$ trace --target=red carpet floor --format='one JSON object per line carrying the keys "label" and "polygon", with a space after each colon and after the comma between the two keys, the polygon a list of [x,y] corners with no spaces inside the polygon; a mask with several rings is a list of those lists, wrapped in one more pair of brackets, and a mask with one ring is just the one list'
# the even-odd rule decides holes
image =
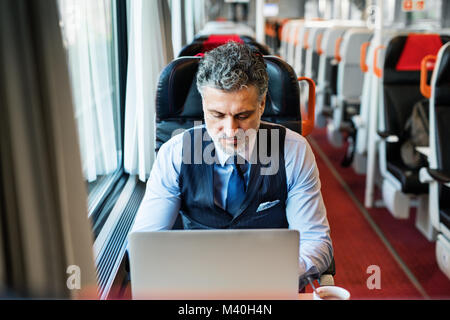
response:
{"label": "red carpet floor", "polygon": [[[364,201],[365,177],[355,173],[352,168],[342,168],[340,163],[344,155],[344,148],[336,149],[328,143],[325,129],[316,129],[309,139],[314,150],[322,184],[322,193],[327,210],[335,253],[336,271],[335,281],[337,285],[347,288],[351,293],[353,299],[450,299],[450,281],[438,268],[435,257],[435,244],[429,241],[414,227],[414,212],[408,220],[396,220],[385,208],[365,209],[360,208]],[[368,278],[373,274],[367,272],[367,268],[372,265],[380,267],[380,289],[369,289],[367,285]],[[336,173],[351,191],[346,190],[335,175]],[[364,210],[369,213],[369,219],[362,214]],[[328,166],[331,162],[332,168]]]}

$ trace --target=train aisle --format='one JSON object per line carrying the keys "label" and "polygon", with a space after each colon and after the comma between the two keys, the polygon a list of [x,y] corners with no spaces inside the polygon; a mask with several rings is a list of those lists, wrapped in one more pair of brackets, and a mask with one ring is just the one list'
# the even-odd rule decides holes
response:
{"label": "train aisle", "polygon": [[[365,178],[356,174],[352,168],[342,168],[340,163],[345,152],[345,146],[339,149],[332,147],[328,142],[326,135],[326,129],[315,128],[313,132],[308,138],[315,154],[322,184],[322,192],[328,214],[335,253],[336,271],[335,281],[337,285],[347,288],[351,293],[353,299],[450,299],[450,282],[438,268],[435,257],[435,243],[428,242],[414,226],[414,213],[406,220],[395,220],[385,208],[366,209],[363,205],[364,199]],[[369,289],[367,283],[373,272],[367,269],[371,266],[378,266],[380,270],[380,289]],[[307,291],[312,290],[308,287]]]}

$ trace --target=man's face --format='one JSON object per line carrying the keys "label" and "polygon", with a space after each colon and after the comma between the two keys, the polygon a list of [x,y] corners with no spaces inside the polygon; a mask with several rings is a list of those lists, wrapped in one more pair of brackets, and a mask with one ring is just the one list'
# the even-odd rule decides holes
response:
{"label": "man's face", "polygon": [[[222,150],[229,154],[239,152],[245,148],[245,141],[242,137],[252,131],[256,132],[259,127],[261,117],[264,111],[265,103],[265,96],[260,102],[258,99],[258,89],[251,85],[238,91],[230,92],[210,87],[203,87],[202,92],[203,110],[204,110],[206,126],[209,134],[216,143],[218,143]],[[253,129],[249,131],[246,130]]]}

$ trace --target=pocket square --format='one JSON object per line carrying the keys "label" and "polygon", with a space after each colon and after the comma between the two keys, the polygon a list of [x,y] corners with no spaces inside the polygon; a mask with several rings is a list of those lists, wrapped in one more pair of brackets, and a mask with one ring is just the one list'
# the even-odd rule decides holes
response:
{"label": "pocket square", "polygon": [[274,206],[280,202],[280,200],[276,200],[272,201],[266,202],[260,204],[257,209],[256,212],[259,212],[270,208]]}

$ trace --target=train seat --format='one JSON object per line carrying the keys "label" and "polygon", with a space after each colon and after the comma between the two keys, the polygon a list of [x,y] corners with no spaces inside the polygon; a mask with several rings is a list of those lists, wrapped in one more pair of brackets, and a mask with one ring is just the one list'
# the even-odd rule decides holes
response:
{"label": "train seat", "polygon": [[[412,112],[414,104],[423,99],[420,92],[420,65],[422,58],[429,54],[436,54],[442,44],[450,40],[450,37],[433,34],[423,34],[411,33],[407,35],[400,35],[392,38],[386,49],[383,71],[383,83],[379,127],[378,134],[380,138],[379,151],[380,169],[383,180],[382,185],[383,200],[390,211],[396,218],[408,218],[412,199],[416,199],[418,203],[416,220],[425,219],[428,215],[426,206],[428,187],[419,180],[419,169],[411,169],[403,162],[400,152],[401,146],[404,141],[403,135],[405,124]],[[433,237],[432,231],[428,227],[425,235],[430,241]]]}
{"label": "train seat", "polygon": [[[181,57],[174,60],[162,71],[159,79],[156,103],[156,150],[170,138],[173,132],[178,129],[187,129],[194,126],[194,122],[203,122],[203,114],[201,97],[196,86],[196,74],[200,57]],[[265,109],[262,120],[283,125],[297,132],[302,133],[302,115],[300,109],[298,80],[292,68],[280,58],[273,56],[264,56],[269,76],[269,83]]]}
{"label": "train seat", "polygon": [[280,54],[281,40],[284,27],[288,22],[290,20],[286,18],[282,19],[279,18],[275,19],[270,19],[266,20],[265,35],[266,43],[272,51],[276,55]]}
{"label": "train seat", "polygon": [[355,48],[360,48],[363,43],[368,41],[372,38],[372,33],[369,29],[355,28],[351,28],[345,32],[342,38],[342,42],[339,49],[339,59],[337,79],[336,96],[335,102],[332,106],[333,110],[333,119],[327,123],[327,131],[330,143],[336,147],[342,146],[343,141],[342,130],[352,131],[352,126],[351,117],[359,113],[360,103],[360,99],[363,87],[364,74],[360,67],[360,50],[355,50]]}
{"label": "train seat", "polygon": [[[309,58],[307,57],[312,54],[313,50],[316,45],[316,38],[318,34],[323,32],[324,29],[332,26],[333,22],[325,20],[309,20],[304,23],[302,27],[297,34],[296,41],[297,39],[297,45],[295,49],[294,60],[294,69],[298,75],[303,76],[307,76],[307,62],[313,57]],[[308,62],[311,64],[312,60]]]}
{"label": "train seat", "polygon": [[300,76],[305,76],[306,72],[305,71],[306,63],[307,51],[309,48],[309,42],[310,34],[312,34],[313,33],[311,29],[314,28],[305,23],[304,27],[298,35],[298,45],[296,46],[295,57],[295,62],[293,62],[299,66],[296,67],[296,71],[298,70],[297,74]]}
{"label": "train seat", "polygon": [[357,133],[355,140],[355,153],[354,151],[352,166],[356,173],[363,174],[366,172],[367,160],[367,151],[369,124],[370,109],[372,102],[371,92],[374,90],[374,81],[376,81],[372,66],[375,43],[374,41],[362,43],[360,50],[360,66],[361,70],[364,74],[360,108],[359,114],[352,117],[352,123]]}
{"label": "train seat", "polygon": [[296,35],[296,42],[295,51],[293,56],[293,60],[292,64],[297,74],[301,76],[307,76],[307,60],[311,60],[308,63],[312,63],[312,55],[309,59],[308,56],[312,54],[317,42],[317,35],[321,34],[325,29],[330,28],[336,23],[334,21],[326,20],[319,20],[308,20],[304,22],[299,30]]}
{"label": "train seat", "polygon": [[310,36],[308,38],[308,47],[306,52],[305,71],[305,76],[310,78],[317,82],[318,68],[320,55],[318,51],[319,50],[324,31],[328,28],[324,26],[325,27],[319,27],[311,28],[310,32]]}
{"label": "train seat", "polygon": [[321,43],[321,49],[322,53],[320,56],[318,70],[317,93],[316,118],[316,125],[319,127],[325,127],[326,123],[327,114],[331,116],[332,115],[331,106],[331,97],[333,93],[332,87],[336,84],[332,80],[338,78],[332,74],[337,74],[337,64],[333,64],[332,62],[335,58],[335,48],[337,39],[341,37],[348,27],[338,26],[334,26],[324,31]]}
{"label": "train seat", "polygon": [[276,20],[272,20],[268,19],[265,23],[265,42],[269,48],[271,48],[273,52],[277,51],[279,46],[277,34],[280,27],[280,23]]}
{"label": "train seat", "polygon": [[291,30],[294,24],[294,20],[291,19],[286,22],[283,26],[281,31],[280,42],[280,46],[279,53],[280,57],[281,57],[287,61],[287,53],[288,51],[290,30]]}
{"label": "train seat", "polygon": [[231,21],[208,21],[204,26],[196,35],[203,36],[207,36],[213,34],[237,34],[244,35],[252,37],[255,37],[255,33],[252,28],[247,25],[243,23],[238,23]]}
{"label": "train seat", "polygon": [[420,170],[421,181],[429,183],[429,211],[431,223],[438,233],[435,252],[438,265],[441,270],[450,280],[450,146],[446,140],[450,135],[450,127],[448,124],[450,120],[450,96],[449,92],[450,82],[450,43],[447,43],[439,50],[431,81],[430,118],[430,129],[429,142],[430,140],[429,168],[424,168]]}
{"label": "train seat", "polygon": [[237,34],[213,34],[215,35],[201,36],[197,36],[192,43],[189,44],[182,48],[178,56],[178,57],[187,56],[194,56],[201,53],[211,50],[229,41],[234,41],[247,44],[258,50],[262,55],[268,55],[269,51],[268,47],[257,42],[251,37],[246,35],[241,36]]}
{"label": "train seat", "polygon": [[[364,75],[359,114],[352,117],[353,125],[356,131],[355,146],[352,166],[356,173],[364,175],[367,171],[367,158],[369,139],[370,126],[372,125],[370,118],[377,114],[376,111],[378,107],[379,89],[381,85],[381,81],[374,71],[374,55],[377,44],[373,37],[372,40],[361,45],[360,50],[360,67]],[[402,34],[397,30],[392,29],[384,31],[381,43],[388,43],[392,37]],[[382,56],[377,54],[377,61]],[[380,51],[383,47],[376,50]],[[376,129],[373,134],[376,135]]]}
{"label": "train seat", "polygon": [[296,61],[298,53],[297,54],[298,49],[297,48],[301,42],[299,38],[300,38],[303,32],[305,22],[302,20],[293,20],[290,25],[290,26],[286,32],[285,48],[284,52],[285,56],[281,56],[292,66],[297,75],[299,75],[300,71],[297,66]]}

